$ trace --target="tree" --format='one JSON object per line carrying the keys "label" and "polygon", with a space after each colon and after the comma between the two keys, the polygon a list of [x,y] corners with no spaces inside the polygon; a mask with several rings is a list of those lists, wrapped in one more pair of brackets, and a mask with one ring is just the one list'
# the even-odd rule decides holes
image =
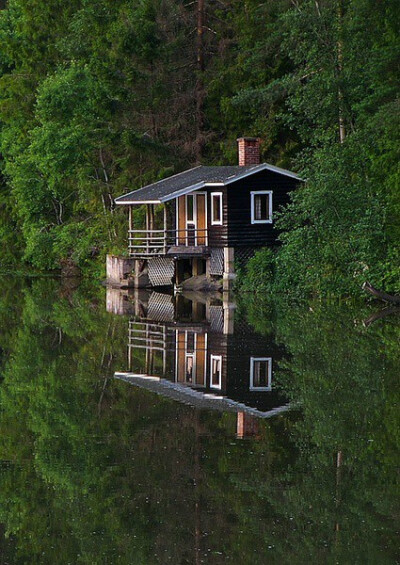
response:
{"label": "tree", "polygon": [[395,292],[399,290],[399,255],[398,250],[400,218],[398,203],[398,168],[394,156],[397,134],[389,124],[398,122],[397,102],[398,80],[395,70],[398,59],[398,44],[395,31],[399,14],[397,2],[377,5],[369,0],[357,1],[316,2],[308,0],[297,4],[283,16],[286,27],[284,49],[294,64],[294,71],[283,80],[288,90],[286,122],[297,131],[305,148],[298,158],[301,174],[307,181],[293,195],[292,203],[278,221],[283,244],[277,254],[275,265],[276,281],[275,290],[322,295],[359,293],[363,282],[369,278],[374,285]]}

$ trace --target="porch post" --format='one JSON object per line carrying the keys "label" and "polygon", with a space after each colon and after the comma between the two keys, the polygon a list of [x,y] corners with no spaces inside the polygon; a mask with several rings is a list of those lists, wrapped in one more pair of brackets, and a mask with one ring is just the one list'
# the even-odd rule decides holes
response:
{"label": "porch post", "polygon": [[153,235],[154,225],[154,205],[152,204],[148,204],[146,210],[147,212],[146,217],[147,231],[148,229],[147,237],[146,242],[147,240],[147,253],[151,252],[153,251],[150,246],[152,246],[154,233]]}
{"label": "porch post", "polygon": [[164,215],[164,225],[163,244],[163,251],[165,255],[167,251],[167,204],[164,204],[164,211],[163,209]]}
{"label": "porch post", "polygon": [[223,329],[223,333],[226,335],[232,335],[234,331],[235,302],[234,304],[230,299],[229,295],[224,294],[223,301],[223,320],[224,324]]}
{"label": "porch post", "polygon": [[228,291],[232,290],[233,283],[236,277],[235,271],[234,258],[234,247],[224,247],[224,261],[223,284],[223,291]]}
{"label": "porch post", "polygon": [[152,235],[151,230],[153,230],[154,222],[154,212],[153,205],[147,203],[146,208],[146,232],[145,236],[146,248],[147,255],[148,254],[150,250],[149,245],[151,241]]}
{"label": "porch post", "polygon": [[132,207],[130,204],[128,211],[129,218],[128,225],[128,252],[130,256],[131,250],[131,246],[132,240],[129,238],[133,237],[133,234],[131,233],[132,227]]}

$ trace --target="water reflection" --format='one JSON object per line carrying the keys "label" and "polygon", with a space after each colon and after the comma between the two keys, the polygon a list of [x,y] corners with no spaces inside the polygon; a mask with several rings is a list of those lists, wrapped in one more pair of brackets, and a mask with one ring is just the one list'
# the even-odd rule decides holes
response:
{"label": "water reflection", "polygon": [[237,412],[237,437],[257,436],[258,431],[257,418],[268,418],[287,410],[289,406],[286,397],[274,386],[274,375],[283,356],[283,348],[253,329],[246,321],[235,316],[236,304],[227,297],[185,293],[174,295],[142,291],[130,292],[108,289],[107,294],[107,308],[114,312],[118,303],[117,311],[129,314],[127,333],[127,371],[117,371],[115,376],[132,384],[195,407]]}
{"label": "water reflection", "polygon": [[[110,307],[131,309],[125,317],[106,312],[104,289],[68,289],[49,279],[24,283],[0,279],[0,524],[0,561],[12,564],[146,564],[238,563],[245,565],[322,563],[391,564],[398,562],[399,347],[400,327],[396,315],[375,321],[366,329],[364,322],[375,309],[354,304],[314,303],[305,306],[239,298],[235,310],[219,317],[218,330],[211,329],[211,306],[222,306],[209,297],[193,310],[190,303],[167,302],[172,319],[149,317],[149,299],[138,303],[127,297],[110,299]],[[116,371],[129,372],[127,348],[129,319],[145,328],[147,323],[163,326],[174,341],[170,354],[177,355],[175,332],[188,331],[194,336],[184,356],[194,354],[194,338],[208,332],[208,347],[217,339],[225,343],[249,333],[261,353],[246,350],[254,344],[236,342],[242,354],[272,359],[271,391],[260,391],[267,396],[279,390],[298,408],[267,418],[254,417],[255,430],[249,424],[243,434],[255,436],[243,441],[237,438],[240,411],[199,409],[114,378]],[[174,382],[164,377],[162,352],[154,353],[151,375],[187,389],[223,397],[224,358],[211,369],[211,351],[207,348],[208,379],[218,383],[221,368],[221,390],[197,386],[196,359],[183,368],[182,378],[193,382]],[[250,361],[235,374],[228,358],[227,375],[246,382],[246,394],[250,395]],[[146,349],[134,349],[131,371],[146,373]],[[244,404],[248,409],[261,411],[261,405],[252,406],[235,388],[231,401]],[[260,369],[255,382],[268,389],[268,371]],[[166,361],[166,374],[173,375],[175,365]]]}

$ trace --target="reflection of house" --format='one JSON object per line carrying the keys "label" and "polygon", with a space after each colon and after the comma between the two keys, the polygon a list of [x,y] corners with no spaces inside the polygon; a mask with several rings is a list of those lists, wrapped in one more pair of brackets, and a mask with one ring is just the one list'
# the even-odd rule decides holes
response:
{"label": "reflection of house", "polygon": [[172,398],[194,405],[238,412],[242,414],[238,420],[238,434],[250,435],[249,416],[268,417],[286,408],[286,401],[274,387],[273,380],[275,366],[282,356],[282,351],[273,342],[258,334],[244,321],[233,323],[234,304],[204,297],[202,302],[189,299],[181,295],[175,296],[153,293],[135,300],[136,310],[142,312],[142,316],[135,316],[129,320],[128,355],[127,372],[115,374],[137,385]]}
{"label": "reflection of house", "polygon": [[[258,138],[239,138],[239,166],[199,166],[118,197],[115,201],[117,205],[128,209],[129,217],[128,237],[130,262],[109,256],[107,263],[108,278],[110,282],[134,286],[163,286],[182,283],[185,278],[205,274],[209,277],[223,278],[226,289],[234,276],[234,261],[244,263],[258,248],[276,243],[277,234],[274,223],[276,211],[289,202],[289,192],[295,189],[301,179],[294,173],[265,163],[260,163],[260,147]],[[139,215],[133,214],[140,207],[145,207],[145,226],[139,223]]]}

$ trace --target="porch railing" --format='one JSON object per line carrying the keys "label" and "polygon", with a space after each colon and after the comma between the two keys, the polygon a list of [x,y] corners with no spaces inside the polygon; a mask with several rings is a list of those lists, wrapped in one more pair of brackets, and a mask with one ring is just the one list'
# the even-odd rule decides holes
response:
{"label": "porch railing", "polygon": [[139,257],[143,258],[160,255],[166,255],[170,247],[174,246],[185,247],[207,246],[207,229],[188,228],[188,229],[171,230],[157,229],[133,229],[128,231],[128,239],[129,253],[131,257]]}

